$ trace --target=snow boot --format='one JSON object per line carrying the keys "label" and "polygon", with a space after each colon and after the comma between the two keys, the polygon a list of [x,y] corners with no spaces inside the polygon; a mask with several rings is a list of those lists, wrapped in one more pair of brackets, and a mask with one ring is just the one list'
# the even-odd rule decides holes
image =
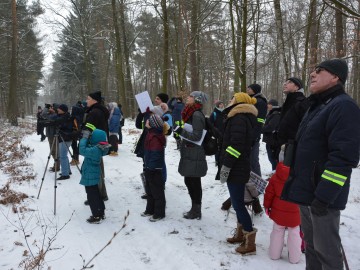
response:
{"label": "snow boot", "polygon": [[252,203],[252,208],[254,212],[255,215],[261,215],[263,212],[263,210],[260,203],[259,198],[255,198],[252,202],[251,205]]}
{"label": "snow boot", "polygon": [[73,159],[72,159],[70,163],[71,166],[75,166],[79,164],[79,160]]}
{"label": "snow boot", "polygon": [[234,228],[235,232],[232,238],[227,238],[227,242],[233,244],[238,243],[242,243],[244,241],[244,237],[242,224],[238,222],[237,224],[237,228],[235,230]]}
{"label": "snow boot", "polygon": [[243,231],[244,237],[244,242],[240,244],[240,246],[239,247],[235,249],[235,251],[243,255],[255,255],[256,253],[256,246],[255,241],[256,237],[257,229],[253,228],[253,231],[249,232],[245,231]]}
{"label": "snow boot", "polygon": [[221,210],[225,210],[225,211],[229,210],[232,204],[231,203],[231,198],[228,198],[227,200],[223,202],[221,209]]}
{"label": "snow boot", "polygon": [[201,218],[201,204],[197,204],[193,203],[191,210],[183,215],[184,218],[189,219],[196,219],[200,220]]}

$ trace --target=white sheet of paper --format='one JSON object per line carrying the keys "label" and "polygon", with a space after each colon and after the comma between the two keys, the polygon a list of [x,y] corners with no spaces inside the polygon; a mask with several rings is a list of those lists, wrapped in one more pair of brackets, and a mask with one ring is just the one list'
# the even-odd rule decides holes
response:
{"label": "white sheet of paper", "polygon": [[[203,130],[202,136],[200,140],[198,141],[193,141],[186,138],[180,135],[181,138],[188,141],[200,146],[201,146],[202,143],[206,134],[207,130]],[[185,123],[183,129],[189,132],[192,132],[193,130],[193,129],[192,125]]]}
{"label": "white sheet of paper", "polygon": [[153,109],[153,105],[150,97],[148,91],[145,91],[135,95],[135,98],[142,113],[146,112],[146,109],[148,106],[151,111]]}

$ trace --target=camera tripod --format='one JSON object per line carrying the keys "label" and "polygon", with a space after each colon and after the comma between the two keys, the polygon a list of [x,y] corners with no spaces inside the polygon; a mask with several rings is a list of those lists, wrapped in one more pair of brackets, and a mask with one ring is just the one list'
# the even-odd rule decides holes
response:
{"label": "camera tripod", "polygon": [[[67,144],[65,142],[62,137],[59,133],[59,130],[57,129],[53,139],[49,154],[47,158],[47,162],[44,171],[41,181],[41,184],[38,193],[37,199],[39,199],[40,193],[42,189],[43,184],[52,153],[54,148],[55,148],[55,156],[54,173],[55,171],[54,178],[54,215],[56,215],[56,201],[57,181],[57,166],[59,163],[59,155],[58,151],[59,143],[59,136],[61,140],[61,142],[64,142],[68,152],[73,159],[73,154],[71,153],[69,148]],[[76,163],[76,166],[80,173],[80,169]]]}

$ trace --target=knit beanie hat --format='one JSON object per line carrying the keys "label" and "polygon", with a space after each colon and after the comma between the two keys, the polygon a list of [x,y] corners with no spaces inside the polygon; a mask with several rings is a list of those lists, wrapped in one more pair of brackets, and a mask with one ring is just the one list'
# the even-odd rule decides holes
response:
{"label": "knit beanie hat", "polygon": [[156,115],[158,114],[154,114],[149,117],[149,123],[150,127],[162,130],[164,125],[164,123],[160,116]]}
{"label": "knit beanie hat", "polygon": [[160,105],[156,105],[158,106],[154,106],[152,110],[151,110],[152,112],[160,117],[162,117],[164,113],[164,112],[161,107]]}
{"label": "knit beanie hat", "polygon": [[317,65],[316,68],[320,67],[325,69],[331,73],[339,77],[339,79],[344,85],[345,83],[347,78],[348,72],[348,66],[345,60],[337,58],[333,58],[335,59],[326,60]]}
{"label": "knit beanie hat", "polygon": [[60,108],[63,112],[67,113],[65,112],[68,112],[68,106],[65,104],[60,104],[58,107],[59,110]]}
{"label": "knit beanie hat", "polygon": [[286,79],[292,82],[297,86],[298,86],[299,89],[302,89],[303,88],[303,84],[301,80],[299,78],[293,77],[289,77],[291,78]]}
{"label": "knit beanie hat", "polygon": [[261,92],[261,86],[258,84],[252,84],[247,87],[250,88],[253,90],[255,94],[257,94]]}
{"label": "knit beanie hat", "polygon": [[92,133],[90,139],[90,144],[92,145],[96,145],[100,143],[101,142],[107,142],[107,137],[106,132],[100,129],[95,129]]}
{"label": "knit beanie hat", "polygon": [[270,99],[268,102],[268,104],[271,104],[273,106],[278,106],[278,101],[274,99]]}
{"label": "knit beanie hat", "polygon": [[195,103],[203,104],[207,102],[208,100],[208,95],[205,93],[201,91],[194,91],[190,93],[190,96],[194,97],[195,101]]}
{"label": "knit beanie hat", "polygon": [[247,93],[239,92],[234,95],[235,100],[235,104],[240,103],[252,104],[252,105],[256,104],[257,100],[256,98],[250,97]]}
{"label": "knit beanie hat", "polygon": [[220,104],[224,104],[223,101],[219,100],[215,102],[215,106],[218,108]]}
{"label": "knit beanie hat", "polygon": [[157,98],[158,96],[163,103],[167,103],[169,99],[169,96],[167,94],[163,93],[159,93],[158,95],[157,93]]}
{"label": "knit beanie hat", "polygon": [[101,91],[95,91],[97,92],[90,93],[89,96],[93,99],[100,103],[102,99],[101,95]]}

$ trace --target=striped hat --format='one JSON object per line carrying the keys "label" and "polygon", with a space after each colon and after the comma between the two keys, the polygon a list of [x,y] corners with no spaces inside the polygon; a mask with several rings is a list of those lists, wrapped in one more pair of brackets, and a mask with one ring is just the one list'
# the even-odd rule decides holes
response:
{"label": "striped hat", "polygon": [[149,123],[150,127],[158,129],[163,129],[164,123],[160,116],[159,116],[155,114],[154,114],[149,117]]}

